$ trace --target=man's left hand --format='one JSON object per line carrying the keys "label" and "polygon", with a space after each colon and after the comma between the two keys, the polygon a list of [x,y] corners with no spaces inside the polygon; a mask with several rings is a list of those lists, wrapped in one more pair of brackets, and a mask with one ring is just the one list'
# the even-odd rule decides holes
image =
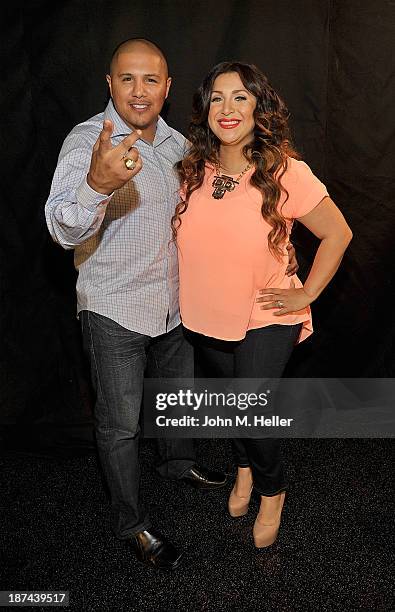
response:
{"label": "man's left hand", "polygon": [[288,267],[287,265],[286,272],[287,276],[292,276],[297,273],[297,272],[299,268],[298,262],[296,257],[296,253],[293,245],[290,241],[286,247],[288,252],[289,262]]}

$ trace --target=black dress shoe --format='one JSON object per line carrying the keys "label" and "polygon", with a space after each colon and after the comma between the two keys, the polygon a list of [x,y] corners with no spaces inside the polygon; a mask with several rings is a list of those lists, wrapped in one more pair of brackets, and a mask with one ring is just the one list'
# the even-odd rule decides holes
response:
{"label": "black dress shoe", "polygon": [[183,474],[180,480],[198,489],[215,489],[223,487],[227,482],[227,477],[225,473],[213,471],[201,466],[195,465]]}
{"label": "black dress shoe", "polygon": [[129,540],[134,551],[138,559],[142,562],[156,569],[169,570],[175,569],[179,564],[183,553],[179,553],[174,546],[163,537],[159,532],[151,530],[144,530],[136,534]]}

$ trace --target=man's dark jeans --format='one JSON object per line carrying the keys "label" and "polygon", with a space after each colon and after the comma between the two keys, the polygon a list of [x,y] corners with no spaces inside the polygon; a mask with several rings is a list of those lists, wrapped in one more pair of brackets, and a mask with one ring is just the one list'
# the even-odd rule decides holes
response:
{"label": "man's dark jeans", "polygon": [[[118,538],[125,539],[137,532],[151,527],[149,517],[140,504],[139,495],[140,471],[139,467],[138,448],[140,430],[139,421],[144,376],[155,378],[193,378],[193,348],[184,338],[181,326],[161,336],[154,338],[128,330],[107,317],[88,311],[81,311],[80,316],[83,334],[84,348],[90,359],[92,382],[97,395],[94,416],[96,437],[100,459],[111,496],[113,530]],[[193,439],[180,440],[159,440],[160,464],[157,468],[163,477],[178,478],[195,463]]]}

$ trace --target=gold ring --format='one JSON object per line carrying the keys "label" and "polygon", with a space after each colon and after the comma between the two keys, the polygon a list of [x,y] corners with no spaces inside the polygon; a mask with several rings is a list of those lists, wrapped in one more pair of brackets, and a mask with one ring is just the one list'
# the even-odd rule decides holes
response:
{"label": "gold ring", "polygon": [[136,165],[136,163],[133,159],[127,158],[125,158],[124,161],[124,163],[127,169],[133,171]]}

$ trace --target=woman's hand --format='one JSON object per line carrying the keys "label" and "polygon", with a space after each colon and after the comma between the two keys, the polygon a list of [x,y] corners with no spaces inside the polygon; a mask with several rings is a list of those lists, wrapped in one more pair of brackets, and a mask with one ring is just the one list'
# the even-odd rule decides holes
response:
{"label": "woman's hand", "polygon": [[289,289],[273,288],[267,288],[259,290],[260,297],[256,298],[256,302],[265,304],[261,306],[262,310],[278,309],[273,314],[276,316],[280,316],[302,310],[314,301],[314,297],[308,295],[303,288],[297,288],[293,287]]}
{"label": "woman's hand", "polygon": [[291,278],[291,289],[271,288],[266,288],[259,291],[260,297],[255,300],[263,303],[261,310],[276,309],[275,316],[280,316],[290,313],[299,311],[305,308],[315,300],[333,277],[340,264],[344,252],[352,237],[352,233],[340,211],[330,198],[325,196],[312,211],[298,218],[321,242],[315,256],[313,264],[308,277],[305,282],[303,288],[296,288]]}

